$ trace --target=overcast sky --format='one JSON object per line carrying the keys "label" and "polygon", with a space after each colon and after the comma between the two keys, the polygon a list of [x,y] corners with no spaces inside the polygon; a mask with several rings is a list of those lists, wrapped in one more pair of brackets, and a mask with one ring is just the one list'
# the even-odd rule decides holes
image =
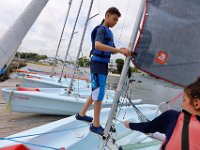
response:
{"label": "overcast sky", "polygon": [[[68,7],[69,0],[50,0],[46,6],[31,29],[26,36],[19,50],[21,52],[35,52],[40,54],[44,54],[48,56],[55,57],[56,50],[61,32],[65,17]],[[104,17],[104,13],[108,8],[113,6],[117,7],[120,11],[122,15],[117,25],[112,29],[115,39],[115,45],[118,47],[128,47],[132,30],[134,26],[135,19],[139,6],[140,0],[94,0],[91,16],[95,14],[100,13],[96,18],[92,19],[89,23],[84,41],[83,50],[82,56],[88,56],[91,49],[90,34],[93,28],[101,22]],[[0,0],[0,37],[2,35],[23,11],[28,4],[29,4],[31,0]],[[66,27],[61,47],[59,51],[59,57],[64,58],[68,43],[69,43],[69,38],[71,33],[81,0],[72,0],[72,6],[69,17]],[[84,24],[89,6],[90,0],[84,0],[84,4],[77,25],[76,30],[79,34],[75,34],[73,38],[73,42],[70,50],[70,54],[72,58],[76,57],[77,52],[80,42],[80,38],[82,34]],[[119,53],[113,57],[113,59],[117,58],[122,57]]]}

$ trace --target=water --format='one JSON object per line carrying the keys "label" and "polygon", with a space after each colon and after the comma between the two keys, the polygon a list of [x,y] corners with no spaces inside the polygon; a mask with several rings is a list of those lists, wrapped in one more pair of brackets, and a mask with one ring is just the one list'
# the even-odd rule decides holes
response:
{"label": "water", "polygon": [[[132,77],[132,81],[133,80],[130,84],[129,88],[127,92],[128,93],[128,97],[133,100],[134,99],[142,99],[142,103],[154,104],[158,105],[162,102],[171,100],[172,99],[184,91],[183,90],[182,88],[165,82],[148,76],[143,76],[136,74],[135,73]],[[179,97],[176,102],[172,106],[171,104],[171,109],[180,110],[181,110],[180,104],[182,101],[182,97]],[[109,77],[109,79],[112,84],[112,88],[116,88],[119,78],[119,76],[112,76],[114,77]],[[164,111],[168,109],[168,105],[162,105],[161,108],[162,111]]]}

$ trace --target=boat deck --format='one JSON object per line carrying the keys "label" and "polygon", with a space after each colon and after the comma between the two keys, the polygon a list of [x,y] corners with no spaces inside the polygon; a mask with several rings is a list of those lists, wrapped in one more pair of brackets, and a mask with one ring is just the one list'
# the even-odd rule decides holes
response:
{"label": "boat deck", "polygon": [[[16,113],[12,112],[12,113],[5,110],[6,106],[6,104],[4,100],[3,99],[2,92],[0,91],[0,137],[5,137],[19,132],[22,131],[48,123],[54,121],[55,121],[63,118],[67,116],[59,116],[45,115],[41,115],[30,113]],[[0,82],[0,90],[3,88],[4,87],[15,87],[15,85],[19,83],[19,80],[17,79],[9,79],[9,80],[2,82]]]}

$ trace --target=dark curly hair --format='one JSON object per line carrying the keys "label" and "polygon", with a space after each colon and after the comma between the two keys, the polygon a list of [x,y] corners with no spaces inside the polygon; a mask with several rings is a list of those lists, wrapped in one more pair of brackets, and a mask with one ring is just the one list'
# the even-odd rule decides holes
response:
{"label": "dark curly hair", "polygon": [[192,103],[192,100],[195,99],[200,99],[200,76],[198,79],[184,88],[184,90],[190,99],[191,101],[190,102]]}

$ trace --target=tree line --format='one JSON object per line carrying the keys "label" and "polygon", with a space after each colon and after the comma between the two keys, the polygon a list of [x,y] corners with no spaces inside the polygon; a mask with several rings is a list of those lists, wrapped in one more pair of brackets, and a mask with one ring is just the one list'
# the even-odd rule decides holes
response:
{"label": "tree line", "polygon": [[32,53],[20,52],[22,53],[18,52],[17,52],[15,56],[16,57],[23,59],[33,60],[37,61],[45,59],[49,58],[45,55],[40,55],[36,53]]}

